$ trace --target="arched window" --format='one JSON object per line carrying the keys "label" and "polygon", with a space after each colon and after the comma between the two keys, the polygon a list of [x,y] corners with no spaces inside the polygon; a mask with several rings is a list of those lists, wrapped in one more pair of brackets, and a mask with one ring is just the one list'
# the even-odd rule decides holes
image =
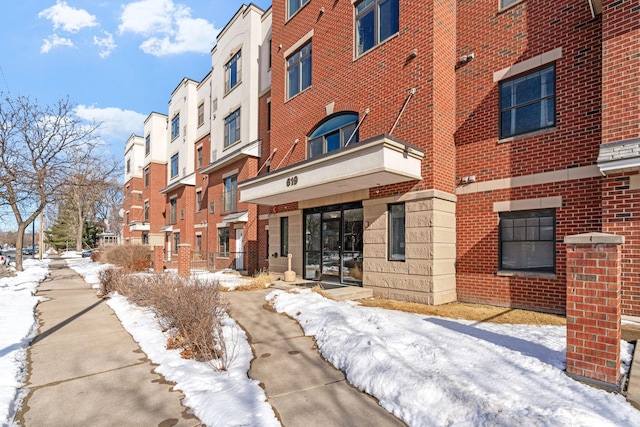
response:
{"label": "arched window", "polygon": [[358,134],[357,132],[352,136],[356,128],[358,120],[358,113],[346,112],[348,113],[340,113],[325,120],[318,125],[308,137],[308,158],[318,156],[344,147],[351,137],[350,144],[358,141]]}

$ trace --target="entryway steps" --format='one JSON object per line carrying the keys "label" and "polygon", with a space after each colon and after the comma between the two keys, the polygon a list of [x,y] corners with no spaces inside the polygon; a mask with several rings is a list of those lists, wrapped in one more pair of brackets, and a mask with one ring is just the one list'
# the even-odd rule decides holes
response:
{"label": "entryway steps", "polygon": [[[324,292],[329,295],[333,299],[339,301],[369,298],[373,297],[373,292],[371,289],[355,286],[346,285],[340,286],[332,283],[328,288],[324,289]],[[293,288],[310,288],[318,285],[322,287],[322,283],[314,281],[306,281],[286,282],[282,280],[277,280],[273,283],[273,287],[277,289],[281,289],[285,290]]]}

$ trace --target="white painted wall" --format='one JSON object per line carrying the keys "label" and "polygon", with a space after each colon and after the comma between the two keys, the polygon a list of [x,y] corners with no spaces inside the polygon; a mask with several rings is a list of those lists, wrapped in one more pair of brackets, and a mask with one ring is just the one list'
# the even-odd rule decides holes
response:
{"label": "white painted wall", "polygon": [[198,141],[209,133],[211,128],[211,110],[212,82],[211,73],[209,73],[197,87],[196,96],[197,97],[195,114],[197,124],[198,107],[202,103],[204,107],[204,124],[197,127],[195,141]]}
{"label": "white painted wall", "polygon": [[[178,181],[194,172],[194,144],[196,140],[197,132],[197,87],[198,83],[190,79],[184,78],[174,91],[169,102],[167,130],[167,184],[171,184]],[[171,128],[172,120],[178,112],[180,116],[180,126],[179,135],[171,141]],[[179,168],[177,176],[171,178],[171,157],[177,153],[179,154]]]}
{"label": "white painted wall", "polygon": [[[131,178],[142,178],[143,174],[144,154],[144,138],[136,135],[132,134],[127,141],[125,145],[124,182],[128,182]],[[129,172],[127,172],[127,162],[129,162],[130,166]]]}
{"label": "white painted wall", "polygon": [[153,112],[145,119],[144,128],[143,148],[145,143],[144,139],[148,134],[150,137],[150,154],[145,156],[144,166],[146,166],[151,163],[167,163],[167,149],[166,147],[168,139],[168,130],[167,115]]}

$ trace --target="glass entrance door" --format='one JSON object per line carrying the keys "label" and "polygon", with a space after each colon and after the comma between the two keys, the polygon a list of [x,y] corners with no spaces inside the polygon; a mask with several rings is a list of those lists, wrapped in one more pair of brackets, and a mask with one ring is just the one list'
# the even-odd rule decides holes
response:
{"label": "glass entrance door", "polygon": [[304,215],[305,235],[304,257],[305,261],[304,279],[311,280],[339,282],[347,284],[362,285],[362,254],[363,214],[361,204],[346,204],[306,210]]}

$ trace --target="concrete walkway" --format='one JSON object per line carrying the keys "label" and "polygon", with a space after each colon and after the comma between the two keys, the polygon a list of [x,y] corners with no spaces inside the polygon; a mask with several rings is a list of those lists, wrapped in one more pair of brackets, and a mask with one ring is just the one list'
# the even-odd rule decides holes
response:
{"label": "concrete walkway", "polygon": [[249,376],[261,382],[270,402],[285,427],[340,426],[403,426],[406,425],[381,407],[375,399],[351,386],[346,380],[343,373],[324,360],[317,351],[315,341],[310,337],[306,337],[298,323],[285,315],[275,313],[266,303],[264,299],[271,290],[248,292],[234,292],[225,294],[231,303],[231,315],[246,331],[255,356],[250,369]]}
{"label": "concrete walkway", "polygon": [[187,413],[187,408],[181,405],[182,393],[172,390],[172,384],[166,382],[162,376],[153,372],[154,366],[124,329],[110,307],[102,300],[97,298],[95,289],[91,289],[80,276],[67,267],[63,260],[54,260],[51,264],[51,276],[40,285],[37,295],[50,299],[36,306],[41,329],[29,348],[29,371],[27,383],[29,393],[17,418],[22,426],[194,426],[201,425],[198,419]]}

